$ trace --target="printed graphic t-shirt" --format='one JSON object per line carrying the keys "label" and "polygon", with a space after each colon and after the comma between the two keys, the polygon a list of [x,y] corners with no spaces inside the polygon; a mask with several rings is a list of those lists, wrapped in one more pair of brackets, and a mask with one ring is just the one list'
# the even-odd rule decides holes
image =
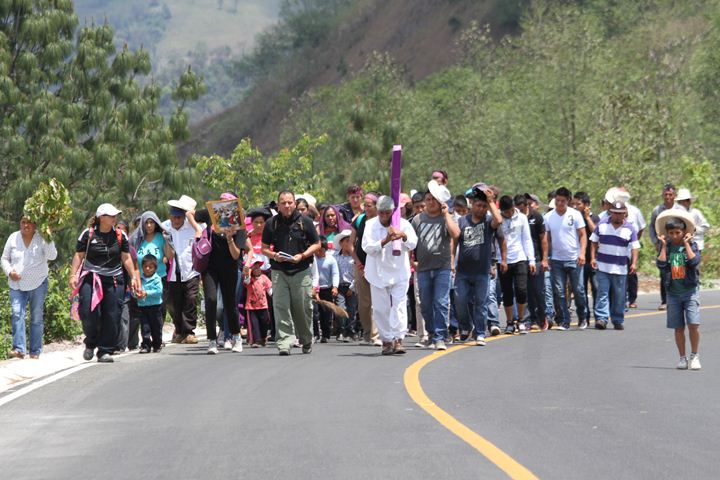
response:
{"label": "printed graphic t-shirt", "polygon": [[689,287],[684,284],[684,280],[686,275],[686,267],[687,255],[685,251],[685,247],[682,245],[677,246],[673,245],[668,245],[668,262],[671,268],[671,280],[669,288],[669,292],[676,294],[683,294],[695,289],[697,287]]}
{"label": "printed graphic t-shirt", "polygon": [[446,226],[446,219],[445,215],[440,215],[432,217],[423,212],[412,220],[412,225],[418,237],[418,244],[415,252],[418,263],[417,271],[424,271],[436,269],[447,269],[451,268],[451,238]]}

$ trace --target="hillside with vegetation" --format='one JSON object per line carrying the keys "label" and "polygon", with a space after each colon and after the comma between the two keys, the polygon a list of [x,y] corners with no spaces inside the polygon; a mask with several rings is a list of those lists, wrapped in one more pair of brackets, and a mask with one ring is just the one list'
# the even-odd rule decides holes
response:
{"label": "hillside with vegetation", "polygon": [[187,110],[195,122],[234,106],[243,99],[248,83],[241,72],[235,71],[234,66],[241,61],[243,55],[252,51],[256,36],[276,22],[282,0],[129,0],[121,2],[114,0],[74,0],[76,11],[81,24],[101,24],[106,21],[113,27],[116,46],[121,49],[126,43],[132,51],[141,47],[150,53],[153,64],[153,74],[159,84],[165,86],[161,99],[160,110],[167,116],[171,111],[170,93],[172,80],[178,77],[189,63],[200,72],[207,87],[207,94]]}

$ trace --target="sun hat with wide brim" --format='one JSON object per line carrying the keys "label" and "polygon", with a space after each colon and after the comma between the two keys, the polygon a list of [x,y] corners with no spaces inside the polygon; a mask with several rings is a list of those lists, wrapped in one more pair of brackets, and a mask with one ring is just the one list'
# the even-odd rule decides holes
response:
{"label": "sun hat with wide brim", "polygon": [[123,212],[118,209],[110,203],[105,203],[97,207],[96,213],[96,217],[105,216],[103,215],[111,216],[115,216]]}
{"label": "sun hat with wide brim", "polygon": [[449,190],[445,186],[441,185],[435,180],[431,180],[427,185],[429,193],[439,202],[442,203],[446,203],[450,200],[452,196]]}
{"label": "sun hat with wide brim", "polygon": [[196,209],[197,203],[194,199],[186,195],[182,195],[178,200],[171,200],[167,202],[168,205],[185,211],[192,211]]}
{"label": "sun hat with wide brim", "polygon": [[675,200],[675,201],[690,200],[694,200],[688,188],[680,188],[677,193]]}
{"label": "sun hat with wide brim", "polygon": [[666,234],[666,225],[671,219],[675,218],[681,220],[686,224],[686,233],[694,233],[696,228],[694,219],[690,213],[683,209],[677,208],[672,208],[664,211],[657,216],[655,223],[655,228],[657,236]]}
{"label": "sun hat with wide brim", "polygon": [[351,236],[352,232],[350,229],[345,229],[334,236],[333,241],[333,246],[335,250],[340,250],[340,246],[341,240],[342,240]]}

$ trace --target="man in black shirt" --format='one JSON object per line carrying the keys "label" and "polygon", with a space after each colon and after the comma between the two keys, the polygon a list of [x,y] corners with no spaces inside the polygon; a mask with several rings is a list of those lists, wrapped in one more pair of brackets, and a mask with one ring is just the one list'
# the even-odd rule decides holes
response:
{"label": "man in black shirt", "polygon": [[303,353],[310,353],[312,349],[312,275],[309,267],[314,259],[313,254],[320,249],[320,240],[312,220],[296,210],[295,197],[291,191],[281,191],[278,197],[278,206],[279,214],[267,221],[262,234],[262,253],[271,259],[273,290],[273,307],[276,329],[276,342],[280,355],[289,355],[292,344],[293,328],[302,346]]}

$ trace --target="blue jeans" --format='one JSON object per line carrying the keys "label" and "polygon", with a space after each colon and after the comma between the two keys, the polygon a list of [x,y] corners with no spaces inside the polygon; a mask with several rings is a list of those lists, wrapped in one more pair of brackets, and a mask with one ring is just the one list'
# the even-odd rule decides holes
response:
{"label": "blue jeans", "polygon": [[15,290],[10,287],[9,292],[11,304],[12,337],[13,349],[25,354],[26,352],[26,326],[25,321],[27,304],[30,303],[30,354],[37,355],[41,353],[43,341],[44,318],[43,320],[44,304],[48,289],[48,281],[46,278],[42,284],[33,290],[27,291]]}
{"label": "blue jeans", "polygon": [[700,324],[700,314],[699,316],[700,301],[699,288],[680,294],[675,293],[668,291],[666,292],[667,304],[667,320],[666,324],[668,328],[676,329],[685,328],[686,324]]}
{"label": "blue jeans", "polygon": [[551,260],[552,269],[551,271],[553,286],[553,291],[560,310],[560,314],[559,323],[565,326],[570,325],[570,315],[566,295],[567,280],[570,276],[570,286],[573,292],[575,300],[577,314],[580,321],[585,320],[585,295],[583,283],[583,267],[577,265],[577,261],[565,261]]}
{"label": "blue jeans", "polygon": [[450,303],[451,269],[434,269],[432,270],[421,271],[417,273],[418,283],[421,302],[421,309],[423,317],[426,323],[426,330],[434,342],[445,340],[448,334]]}
{"label": "blue jeans", "polygon": [[614,324],[622,324],[624,320],[625,292],[627,275],[622,275],[610,274],[600,271],[596,271],[594,276],[597,284],[597,298],[595,303],[594,312],[596,321],[608,321],[610,318]]}
{"label": "blue jeans", "polygon": [[487,329],[494,325],[499,326],[499,309],[497,299],[499,286],[498,275],[494,277],[489,276],[487,294],[484,302],[482,304],[483,314],[486,319]]}
{"label": "blue jeans", "polygon": [[543,272],[543,288],[545,304],[545,313],[546,317],[551,321],[555,316],[555,308],[553,290],[552,281],[551,270]]}
{"label": "blue jeans", "polygon": [[[461,325],[468,325],[471,321],[475,331],[476,338],[485,336],[486,324],[486,313],[487,309],[480,307],[485,303],[488,296],[488,287],[490,283],[490,274],[469,274],[457,273],[455,283],[455,291],[458,320]],[[478,306],[471,309],[471,305]]]}

